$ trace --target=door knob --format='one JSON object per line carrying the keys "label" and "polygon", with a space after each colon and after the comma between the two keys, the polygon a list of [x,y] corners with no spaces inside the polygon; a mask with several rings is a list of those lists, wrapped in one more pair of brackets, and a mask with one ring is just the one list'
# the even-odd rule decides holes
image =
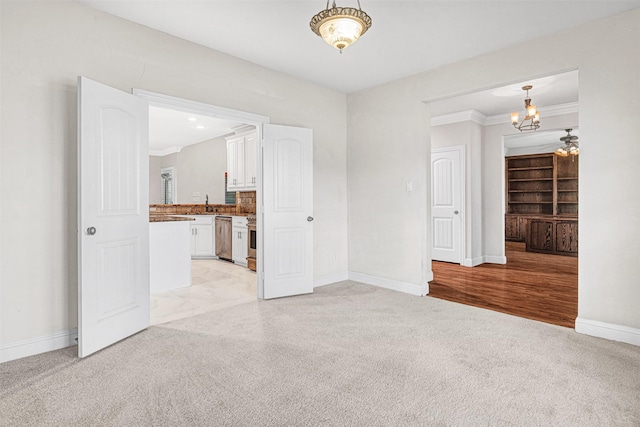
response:
{"label": "door knob", "polygon": [[308,216],[307,219],[308,222],[310,222],[314,220],[314,218],[310,216]]}
{"label": "door knob", "polygon": [[455,210],[454,213],[456,215],[460,212],[457,210]]}
{"label": "door knob", "polygon": [[96,228],[94,227],[89,227],[88,229],[87,227],[86,233],[91,236],[95,235],[96,233]]}

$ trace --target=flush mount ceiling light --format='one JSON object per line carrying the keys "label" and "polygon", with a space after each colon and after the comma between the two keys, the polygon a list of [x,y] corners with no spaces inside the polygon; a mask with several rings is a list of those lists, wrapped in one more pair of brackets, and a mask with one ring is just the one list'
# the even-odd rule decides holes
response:
{"label": "flush mount ceiling light", "polygon": [[329,0],[327,0],[326,8],[311,18],[310,26],[313,32],[322,38],[330,45],[338,49],[342,54],[342,50],[354,43],[362,35],[371,27],[372,21],[368,14],[361,10],[360,1],[358,0],[358,9],[349,7],[337,7],[334,0],[331,10],[329,7]]}
{"label": "flush mount ceiling light", "polygon": [[528,91],[534,86],[528,85],[522,87],[522,90],[526,91],[526,97],[524,101],[526,113],[524,119],[519,123],[519,113],[515,112],[511,113],[511,121],[514,127],[522,132],[525,131],[537,130],[540,126],[540,117],[535,105],[531,105],[531,100],[528,95]]}
{"label": "flush mount ceiling light", "polygon": [[559,139],[565,144],[558,148],[554,153],[559,156],[566,157],[570,155],[573,156],[577,156],[579,153],[578,141],[578,137],[570,135],[571,129],[565,129],[567,135]]}

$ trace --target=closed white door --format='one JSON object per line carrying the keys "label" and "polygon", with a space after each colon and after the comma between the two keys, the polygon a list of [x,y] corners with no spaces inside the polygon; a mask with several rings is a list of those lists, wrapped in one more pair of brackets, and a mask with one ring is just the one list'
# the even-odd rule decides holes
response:
{"label": "closed white door", "polygon": [[311,129],[264,124],[263,129],[263,192],[264,214],[263,252],[264,270],[263,297],[267,299],[309,293],[313,291],[313,145]]}
{"label": "closed white door", "polygon": [[432,242],[432,260],[461,263],[463,250],[462,243],[463,193],[462,164],[464,153],[464,146],[432,150],[431,159],[431,220]]}
{"label": "closed white door", "polygon": [[149,299],[150,293],[148,199],[148,104],[145,100],[79,76],[78,81],[78,209],[79,280],[78,299],[78,357],[85,357],[149,326]]}

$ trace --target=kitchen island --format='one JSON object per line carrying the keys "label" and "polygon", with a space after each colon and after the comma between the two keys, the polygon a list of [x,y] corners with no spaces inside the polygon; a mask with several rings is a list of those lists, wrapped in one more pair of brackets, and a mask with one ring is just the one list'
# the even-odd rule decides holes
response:
{"label": "kitchen island", "polygon": [[162,292],[191,286],[191,222],[194,218],[183,217],[168,215],[151,215],[149,219],[150,293]]}

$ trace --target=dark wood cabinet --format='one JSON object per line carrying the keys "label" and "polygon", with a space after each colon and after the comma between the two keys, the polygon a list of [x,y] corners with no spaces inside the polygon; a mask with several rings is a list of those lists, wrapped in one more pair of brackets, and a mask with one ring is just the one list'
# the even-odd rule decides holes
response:
{"label": "dark wood cabinet", "polygon": [[560,255],[577,256],[578,252],[578,220],[559,219],[555,218],[553,219],[531,219],[529,222],[529,233],[526,240],[526,250],[532,252],[540,252]]}
{"label": "dark wood cabinet", "polygon": [[505,162],[506,192],[505,239],[513,241],[526,241],[528,250],[551,253],[573,255],[577,255],[578,180],[578,156],[560,157],[550,153],[542,154],[506,157]]}

